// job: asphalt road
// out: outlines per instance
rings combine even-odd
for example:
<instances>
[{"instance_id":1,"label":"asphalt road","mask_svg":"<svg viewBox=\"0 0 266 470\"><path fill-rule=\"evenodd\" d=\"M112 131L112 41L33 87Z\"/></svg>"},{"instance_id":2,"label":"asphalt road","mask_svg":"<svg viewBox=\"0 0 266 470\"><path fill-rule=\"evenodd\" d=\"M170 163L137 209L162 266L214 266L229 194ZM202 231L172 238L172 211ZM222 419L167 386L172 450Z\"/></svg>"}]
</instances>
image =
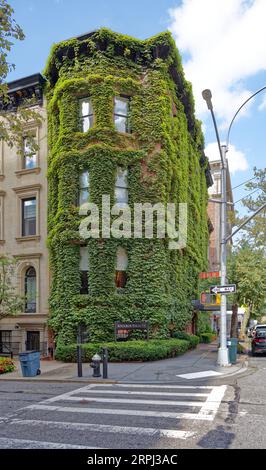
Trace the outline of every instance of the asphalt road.
<instances>
[{"instance_id":1,"label":"asphalt road","mask_svg":"<svg viewBox=\"0 0 266 470\"><path fill-rule=\"evenodd\" d=\"M213 380L185 380L175 385L153 384L141 384L89 385L23 382L15 382L1 381L0 386L0 449L69 448L147 449L220 448L266 448L266 356L250 358L249 368L243 375Z\"/></svg>"}]
</instances>

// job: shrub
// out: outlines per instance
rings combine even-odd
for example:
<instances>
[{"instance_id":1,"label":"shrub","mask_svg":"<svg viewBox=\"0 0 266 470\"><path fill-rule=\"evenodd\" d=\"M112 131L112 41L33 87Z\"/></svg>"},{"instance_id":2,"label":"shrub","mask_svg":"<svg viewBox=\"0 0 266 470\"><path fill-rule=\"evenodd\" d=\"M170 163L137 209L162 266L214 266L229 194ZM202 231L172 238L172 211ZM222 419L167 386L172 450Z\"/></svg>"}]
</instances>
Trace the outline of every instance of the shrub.
<instances>
[{"instance_id":1,"label":"shrub","mask_svg":"<svg viewBox=\"0 0 266 470\"><path fill-rule=\"evenodd\" d=\"M2 374L14 371L15 370L15 366L12 360L8 358L0 358L0 374Z\"/></svg>"},{"instance_id":2,"label":"shrub","mask_svg":"<svg viewBox=\"0 0 266 470\"><path fill-rule=\"evenodd\" d=\"M202 333L201 335L200 333L199 339L200 343L206 343L206 344L210 343L216 339L216 335L213 333Z\"/></svg>"},{"instance_id":3,"label":"shrub","mask_svg":"<svg viewBox=\"0 0 266 470\"><path fill-rule=\"evenodd\" d=\"M97 343L90 343L82 345L83 359L86 362L90 362L94 353L100 353L103 346L108 348L109 362L136 361L149 361L169 358L177 356L197 346L199 340L196 336L191 336L189 341L181 339L154 340L146 341L141 340L121 342ZM70 345L61 345L56 348L56 359L68 362L76 362L76 344Z\"/></svg>"}]
</instances>

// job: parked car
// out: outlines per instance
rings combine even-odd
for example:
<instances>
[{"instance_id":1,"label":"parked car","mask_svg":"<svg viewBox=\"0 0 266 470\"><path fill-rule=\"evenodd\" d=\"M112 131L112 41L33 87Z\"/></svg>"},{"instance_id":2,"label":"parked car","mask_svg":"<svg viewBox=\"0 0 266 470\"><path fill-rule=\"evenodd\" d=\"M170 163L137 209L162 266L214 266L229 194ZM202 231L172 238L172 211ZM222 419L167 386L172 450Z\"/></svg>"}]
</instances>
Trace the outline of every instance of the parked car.
<instances>
[{"instance_id":1,"label":"parked car","mask_svg":"<svg viewBox=\"0 0 266 470\"><path fill-rule=\"evenodd\" d=\"M252 326L254 327L249 328L247 333L248 335L248 337L254 337L258 328L258 330L261 329L265 329L266 331L266 324L258 324L256 325Z\"/></svg>"},{"instance_id":2,"label":"parked car","mask_svg":"<svg viewBox=\"0 0 266 470\"><path fill-rule=\"evenodd\" d=\"M256 332L255 331L255 335L252 340L252 354L253 356L258 353L266 353L266 328L258 328Z\"/></svg>"}]
</instances>

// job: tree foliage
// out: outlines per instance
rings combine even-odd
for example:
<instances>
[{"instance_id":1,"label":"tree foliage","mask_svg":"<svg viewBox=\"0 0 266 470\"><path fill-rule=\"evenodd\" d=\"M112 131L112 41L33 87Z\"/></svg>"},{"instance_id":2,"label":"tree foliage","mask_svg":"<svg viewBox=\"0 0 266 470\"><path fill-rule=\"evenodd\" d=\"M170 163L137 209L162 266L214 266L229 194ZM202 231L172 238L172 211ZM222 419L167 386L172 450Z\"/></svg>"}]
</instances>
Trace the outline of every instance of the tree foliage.
<instances>
[{"instance_id":1,"label":"tree foliage","mask_svg":"<svg viewBox=\"0 0 266 470\"><path fill-rule=\"evenodd\" d=\"M16 290L12 282L16 265L16 261L6 256L1 256L0 259L0 320L6 317L11 315L15 315L21 311L23 307L23 298L16 294Z\"/></svg>"},{"instance_id":2,"label":"tree foliage","mask_svg":"<svg viewBox=\"0 0 266 470\"><path fill-rule=\"evenodd\" d=\"M14 18L14 10L6 0L0 0L0 135L1 139L7 142L10 147L16 144L19 149L21 148L21 140L24 128L26 123L32 120L40 123L41 117L34 107L30 107L35 104L35 98L25 99L20 107L14 110L10 110L10 96L8 92L8 86L6 82L9 73L15 69L15 64L9 62L8 57L16 40L24 40L25 36L21 27L16 22ZM31 145L36 145L33 141Z\"/></svg>"},{"instance_id":3,"label":"tree foliage","mask_svg":"<svg viewBox=\"0 0 266 470\"><path fill-rule=\"evenodd\" d=\"M248 316L255 316L260 317L266 302L266 258L263 249L255 249L246 242L239 246L239 248L233 252L229 260L228 273L229 282L236 283L237 291L233 298L233 311L231 332L231 336L235 337L236 335L237 315L238 305L245 305L248 310Z\"/></svg>"},{"instance_id":4,"label":"tree foliage","mask_svg":"<svg viewBox=\"0 0 266 470\"><path fill-rule=\"evenodd\" d=\"M244 206L248 211L249 216L266 203L266 168L262 169L257 169L255 166L254 171L254 177L251 181L247 182L245 186L246 190L251 194L244 198L242 202ZM244 231L243 240L249 241L255 247L260 249L266 246L266 208L253 218L243 229ZM238 225L245 221L245 219L248 217L238 218L237 225Z\"/></svg>"}]
</instances>

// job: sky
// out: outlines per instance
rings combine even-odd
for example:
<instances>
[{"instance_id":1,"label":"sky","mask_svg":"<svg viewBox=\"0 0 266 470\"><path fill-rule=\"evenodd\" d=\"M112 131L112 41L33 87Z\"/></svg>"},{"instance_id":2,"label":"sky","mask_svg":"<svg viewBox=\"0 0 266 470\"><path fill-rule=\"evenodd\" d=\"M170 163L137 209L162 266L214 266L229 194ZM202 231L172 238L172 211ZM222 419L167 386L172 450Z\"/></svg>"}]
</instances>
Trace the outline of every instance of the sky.
<instances>
[{"instance_id":1,"label":"sky","mask_svg":"<svg viewBox=\"0 0 266 470\"><path fill-rule=\"evenodd\" d=\"M206 155L212 160L218 158L218 150L213 127L207 107L201 96L202 89L210 88L222 143L225 142L229 124L238 107L256 90L266 85L266 30L265 26L266 10L266 0L89 0L8 0L15 11L15 19L22 28L26 36L24 41L15 43L9 57L9 61L15 64L16 68L8 77L9 81L43 71L52 44L104 26L121 33L144 39L163 31L170 30L173 35L182 58L186 78L192 82L197 117L202 121L206 145ZM253 167L265 168L265 152L266 90L250 101L249 105L244 107L232 127L228 156L233 188L253 177ZM234 200L237 201L247 194L243 185L234 190ZM243 215L244 209L240 201L235 206Z\"/></svg>"}]
</instances>

